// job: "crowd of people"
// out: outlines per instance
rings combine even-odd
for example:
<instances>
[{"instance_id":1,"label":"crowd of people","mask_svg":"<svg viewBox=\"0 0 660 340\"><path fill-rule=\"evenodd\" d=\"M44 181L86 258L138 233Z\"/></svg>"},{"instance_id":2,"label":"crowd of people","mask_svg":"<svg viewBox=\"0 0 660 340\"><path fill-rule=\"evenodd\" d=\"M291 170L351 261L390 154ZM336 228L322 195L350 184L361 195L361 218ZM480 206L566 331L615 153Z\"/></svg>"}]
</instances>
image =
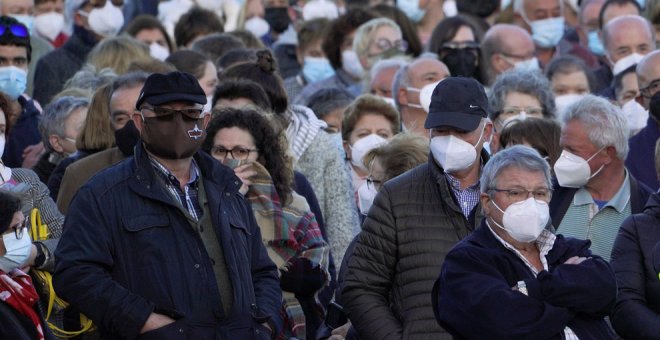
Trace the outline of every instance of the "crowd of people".
<instances>
[{"instance_id":1,"label":"crowd of people","mask_svg":"<svg viewBox=\"0 0 660 340\"><path fill-rule=\"evenodd\" d=\"M660 339L660 105L660 1L627 0L1 0L0 7L0 338L5 339L430 339Z\"/></svg>"}]
</instances>

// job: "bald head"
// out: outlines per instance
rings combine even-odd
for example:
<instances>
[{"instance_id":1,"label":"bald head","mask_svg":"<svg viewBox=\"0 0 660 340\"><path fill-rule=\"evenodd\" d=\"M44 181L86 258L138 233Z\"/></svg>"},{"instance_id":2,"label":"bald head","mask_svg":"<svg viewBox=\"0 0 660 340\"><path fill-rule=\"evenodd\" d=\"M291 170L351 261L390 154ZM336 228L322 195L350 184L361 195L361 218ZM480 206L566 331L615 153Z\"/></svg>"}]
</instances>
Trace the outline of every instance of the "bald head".
<instances>
[{"instance_id":1,"label":"bald head","mask_svg":"<svg viewBox=\"0 0 660 340\"><path fill-rule=\"evenodd\" d=\"M531 36L526 30L518 26L509 24L498 24L491 27L485 35L481 46L481 50L483 58L483 63L488 68L489 78L493 78L505 71L513 67L515 62L523 61L534 57L535 46Z\"/></svg>"},{"instance_id":2,"label":"bald head","mask_svg":"<svg viewBox=\"0 0 660 340\"><path fill-rule=\"evenodd\" d=\"M639 63L636 70L638 81L639 88L642 89L646 88L652 83L657 80L660 80L660 50L654 50L645 56ZM649 107L650 99L643 96L640 96L642 100L641 104L648 109Z\"/></svg>"},{"instance_id":3,"label":"bald head","mask_svg":"<svg viewBox=\"0 0 660 340\"><path fill-rule=\"evenodd\" d=\"M612 19L603 29L603 43L606 51L612 62L615 62L633 53L644 55L655 49L655 32L650 23L644 18L637 15L626 15Z\"/></svg>"}]
</instances>

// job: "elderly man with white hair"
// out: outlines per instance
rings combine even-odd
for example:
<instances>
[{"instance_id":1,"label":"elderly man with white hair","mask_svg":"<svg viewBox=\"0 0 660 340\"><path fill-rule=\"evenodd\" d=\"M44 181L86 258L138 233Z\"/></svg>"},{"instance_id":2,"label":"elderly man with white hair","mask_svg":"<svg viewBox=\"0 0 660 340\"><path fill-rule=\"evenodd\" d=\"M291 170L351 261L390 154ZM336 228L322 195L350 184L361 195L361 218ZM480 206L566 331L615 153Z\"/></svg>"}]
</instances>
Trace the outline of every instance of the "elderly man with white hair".
<instances>
[{"instance_id":1,"label":"elderly man with white hair","mask_svg":"<svg viewBox=\"0 0 660 340\"><path fill-rule=\"evenodd\" d=\"M563 124L560 141L563 152L553 168L558 182L550 206L552 220L558 231L566 236L591 240L593 253L609 261L613 243L622 222L629 215L642 212L650 194L648 188L636 180L623 165L627 155L629 131L627 121L620 109L603 98L589 95L567 108L562 120Z\"/></svg>"},{"instance_id":2,"label":"elderly man with white hair","mask_svg":"<svg viewBox=\"0 0 660 340\"><path fill-rule=\"evenodd\" d=\"M518 145L499 152L484 166L480 181L481 201L485 216L479 228L455 246L447 255L432 294L434 311L438 322L456 338L473 339L616 339L615 335L605 320L615 301L616 285L614 275L607 262L590 251L588 241L557 235L548 230L549 214L548 203L552 196L550 166L534 149Z\"/></svg>"}]
</instances>

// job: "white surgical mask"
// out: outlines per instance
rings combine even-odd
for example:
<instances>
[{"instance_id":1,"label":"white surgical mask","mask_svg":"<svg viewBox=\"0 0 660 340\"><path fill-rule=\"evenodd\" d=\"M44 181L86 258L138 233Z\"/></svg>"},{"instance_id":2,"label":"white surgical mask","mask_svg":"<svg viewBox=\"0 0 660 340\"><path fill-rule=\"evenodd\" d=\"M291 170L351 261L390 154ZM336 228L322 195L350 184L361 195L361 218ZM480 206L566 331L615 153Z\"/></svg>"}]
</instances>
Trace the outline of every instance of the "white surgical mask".
<instances>
[{"instance_id":1,"label":"white surgical mask","mask_svg":"<svg viewBox=\"0 0 660 340\"><path fill-rule=\"evenodd\" d=\"M463 170L468 168L476 161L477 157L476 147L482 139L485 128L481 132L481 133L479 138L475 145L473 145L451 134L433 137L431 138L430 147L434 159L441 165L445 172L451 173L455 171Z\"/></svg>"},{"instance_id":2,"label":"white surgical mask","mask_svg":"<svg viewBox=\"0 0 660 340\"><path fill-rule=\"evenodd\" d=\"M36 16L34 21L34 25L36 30L38 34L46 38L50 41L54 41L64 28L65 24L65 19L63 14L55 12L48 12Z\"/></svg>"},{"instance_id":3,"label":"white surgical mask","mask_svg":"<svg viewBox=\"0 0 660 340\"><path fill-rule=\"evenodd\" d=\"M6 142L6 138L5 138L4 134L0 134L0 158L2 158L4 151Z\"/></svg>"},{"instance_id":4,"label":"white surgical mask","mask_svg":"<svg viewBox=\"0 0 660 340\"><path fill-rule=\"evenodd\" d=\"M357 79L361 79L364 75L365 71L361 64L357 55L353 50L346 50L342 52L342 67L348 74Z\"/></svg>"},{"instance_id":5,"label":"white surgical mask","mask_svg":"<svg viewBox=\"0 0 660 340\"><path fill-rule=\"evenodd\" d=\"M528 22L532 31L532 38L536 45L542 48L548 48L556 46L563 36L564 32L564 17L554 17L545 19Z\"/></svg>"},{"instance_id":6,"label":"white surgical mask","mask_svg":"<svg viewBox=\"0 0 660 340\"><path fill-rule=\"evenodd\" d=\"M371 188L365 181L358 190L358 207L360 211L363 215L367 215L368 212L372 205L377 192L375 188Z\"/></svg>"},{"instance_id":7,"label":"white surgical mask","mask_svg":"<svg viewBox=\"0 0 660 340\"><path fill-rule=\"evenodd\" d=\"M636 53L631 54L618 60L614 65L612 69L612 72L615 77L617 75L629 67L633 65L637 64L642 60L644 56L640 54Z\"/></svg>"},{"instance_id":8,"label":"white surgical mask","mask_svg":"<svg viewBox=\"0 0 660 340\"><path fill-rule=\"evenodd\" d=\"M631 99L622 106L622 110L628 122L629 128L631 131L636 132L640 130L646 126L648 121L649 113L647 110L634 99Z\"/></svg>"},{"instance_id":9,"label":"white surgical mask","mask_svg":"<svg viewBox=\"0 0 660 340\"><path fill-rule=\"evenodd\" d=\"M419 0L397 0L396 3L396 7L406 14L409 19L415 23L419 23L425 15L426 12L425 9L421 9L419 6Z\"/></svg>"},{"instance_id":10,"label":"white surgical mask","mask_svg":"<svg viewBox=\"0 0 660 340\"><path fill-rule=\"evenodd\" d=\"M556 108L557 118L560 122L565 113L567 108L572 104L582 99L585 95L581 94L566 94L564 95L559 95L555 97L555 102Z\"/></svg>"},{"instance_id":11,"label":"white surgical mask","mask_svg":"<svg viewBox=\"0 0 660 340\"><path fill-rule=\"evenodd\" d=\"M270 31L270 27L267 21L261 17L257 16L254 16L249 19L245 21L244 26L245 29L250 32L258 38L263 36Z\"/></svg>"},{"instance_id":12,"label":"white surgical mask","mask_svg":"<svg viewBox=\"0 0 660 340\"><path fill-rule=\"evenodd\" d=\"M156 42L152 42L149 46L150 50L150 55L154 58L163 61L168 57L170 53L168 48L165 47L161 45Z\"/></svg>"},{"instance_id":13,"label":"white surgical mask","mask_svg":"<svg viewBox=\"0 0 660 340\"><path fill-rule=\"evenodd\" d=\"M579 188L585 185L588 181L599 173L603 169L604 165L603 165L592 175L588 162L596 156L596 155L605 148L600 149L586 160L570 152L563 150L559 158L556 162L553 168L558 182L561 187Z\"/></svg>"},{"instance_id":14,"label":"white surgical mask","mask_svg":"<svg viewBox=\"0 0 660 340\"><path fill-rule=\"evenodd\" d=\"M438 81L433 83L425 85L421 89L410 87L407 88L408 91L419 92L419 105L415 104L409 104L406 106L416 108L420 108L424 110L428 113L430 109L430 105L433 92L435 88L441 81Z\"/></svg>"},{"instance_id":15,"label":"white surgical mask","mask_svg":"<svg viewBox=\"0 0 660 340\"><path fill-rule=\"evenodd\" d=\"M210 113L212 109L212 103L213 95L211 95L206 97L207 101L203 108L203 112L206 113Z\"/></svg>"},{"instance_id":16,"label":"white surgical mask","mask_svg":"<svg viewBox=\"0 0 660 340\"><path fill-rule=\"evenodd\" d=\"M24 229L21 239L17 239L14 232L2 235L2 237L6 251L4 255L0 257L0 269L6 273L8 273L21 266L27 261L31 252L31 240L28 231Z\"/></svg>"},{"instance_id":17,"label":"white surgical mask","mask_svg":"<svg viewBox=\"0 0 660 340\"><path fill-rule=\"evenodd\" d=\"M508 206L504 212L491 198L491 201L496 208L503 213L502 226L491 218L495 225L507 232L512 238L519 242L526 243L536 241L549 220L549 207L546 202L537 200L531 197L526 200L514 203Z\"/></svg>"},{"instance_id":18,"label":"white surgical mask","mask_svg":"<svg viewBox=\"0 0 660 340\"><path fill-rule=\"evenodd\" d=\"M368 171L367 167L363 163L362 159L368 152L377 147L387 143L387 140L380 136L376 134L371 134L358 140L351 146L351 162L354 166L363 170Z\"/></svg>"},{"instance_id":19,"label":"white surgical mask","mask_svg":"<svg viewBox=\"0 0 660 340\"><path fill-rule=\"evenodd\" d=\"M104 8L95 8L90 11L88 15L88 22L92 31L104 37L111 37L117 35L124 23L124 17L121 8L113 5L111 1L106 1Z\"/></svg>"}]
</instances>

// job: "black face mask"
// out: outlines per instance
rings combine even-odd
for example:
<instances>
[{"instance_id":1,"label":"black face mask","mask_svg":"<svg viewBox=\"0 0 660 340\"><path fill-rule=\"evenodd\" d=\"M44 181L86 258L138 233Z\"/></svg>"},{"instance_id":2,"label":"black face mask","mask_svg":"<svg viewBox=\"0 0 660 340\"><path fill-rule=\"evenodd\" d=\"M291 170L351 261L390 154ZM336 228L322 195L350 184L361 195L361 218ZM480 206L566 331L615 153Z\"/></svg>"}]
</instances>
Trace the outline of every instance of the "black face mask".
<instances>
[{"instance_id":1,"label":"black face mask","mask_svg":"<svg viewBox=\"0 0 660 340\"><path fill-rule=\"evenodd\" d=\"M131 119L121 129L115 130L115 141L117 146L124 156L130 156L134 154L134 148L140 139L140 134Z\"/></svg>"},{"instance_id":2,"label":"black face mask","mask_svg":"<svg viewBox=\"0 0 660 340\"><path fill-rule=\"evenodd\" d=\"M161 117L143 117L144 122L141 137L146 149L156 156L166 159L184 159L190 157L199 150L206 136L203 124L203 118L195 119L183 118L181 114L176 113L164 119Z\"/></svg>"},{"instance_id":3,"label":"black face mask","mask_svg":"<svg viewBox=\"0 0 660 340\"><path fill-rule=\"evenodd\" d=\"M287 7L271 7L265 9L265 19L268 23L271 29L276 33L281 33L285 31L288 27L291 21L289 16Z\"/></svg>"},{"instance_id":4,"label":"black face mask","mask_svg":"<svg viewBox=\"0 0 660 340\"><path fill-rule=\"evenodd\" d=\"M450 52L441 59L442 63L443 61L449 69L452 76L458 76L471 77L475 76L477 68L477 57L473 49L465 48L460 49L455 49Z\"/></svg>"},{"instance_id":5,"label":"black face mask","mask_svg":"<svg viewBox=\"0 0 660 340\"><path fill-rule=\"evenodd\" d=\"M649 106L649 114L655 119L658 124L660 124L660 92L658 92L651 98Z\"/></svg>"}]
</instances>

